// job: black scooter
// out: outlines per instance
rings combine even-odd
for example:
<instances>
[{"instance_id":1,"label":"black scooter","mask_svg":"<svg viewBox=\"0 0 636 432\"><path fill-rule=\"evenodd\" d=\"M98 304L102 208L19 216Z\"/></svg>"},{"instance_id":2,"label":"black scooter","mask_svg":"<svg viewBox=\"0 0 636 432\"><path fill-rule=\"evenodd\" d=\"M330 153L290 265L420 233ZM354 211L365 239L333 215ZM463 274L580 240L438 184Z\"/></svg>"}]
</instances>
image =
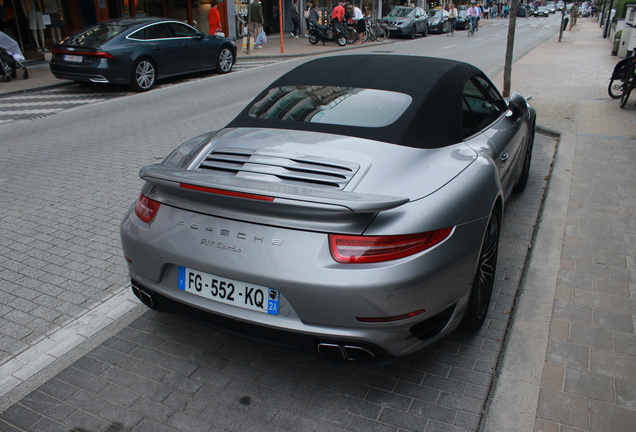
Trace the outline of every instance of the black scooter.
<instances>
[{"instance_id":1,"label":"black scooter","mask_svg":"<svg viewBox=\"0 0 636 432\"><path fill-rule=\"evenodd\" d=\"M347 39L345 34L342 30L340 22L335 25L333 21L327 26L319 24L309 23L309 33L308 37L310 43L315 45L320 41L324 42L335 41L340 46L345 46L347 43Z\"/></svg>"}]
</instances>

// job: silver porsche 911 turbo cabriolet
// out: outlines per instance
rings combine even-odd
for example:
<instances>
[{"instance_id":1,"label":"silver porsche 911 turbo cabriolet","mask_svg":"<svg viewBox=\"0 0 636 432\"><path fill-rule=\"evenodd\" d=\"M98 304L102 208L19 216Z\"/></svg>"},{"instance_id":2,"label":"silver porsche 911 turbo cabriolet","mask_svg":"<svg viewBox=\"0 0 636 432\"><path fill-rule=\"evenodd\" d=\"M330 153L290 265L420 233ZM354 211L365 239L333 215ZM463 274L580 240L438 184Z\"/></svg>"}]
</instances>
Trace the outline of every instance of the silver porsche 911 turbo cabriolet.
<instances>
[{"instance_id":1,"label":"silver porsche 911 turbo cabriolet","mask_svg":"<svg viewBox=\"0 0 636 432\"><path fill-rule=\"evenodd\" d=\"M121 224L121 238L134 292L149 307L178 313L245 336L276 343L305 346L322 357L356 361L386 360L412 354L461 325L467 329L479 329L486 317L494 281L501 224L506 200L513 190L523 190L528 180L535 130L536 112L518 93L505 100L481 70L463 62L415 56L353 55L310 60L274 81L223 129L188 140L162 162L142 168L143 190ZM403 79L404 71L416 71L411 79Z\"/></svg>"}]
</instances>

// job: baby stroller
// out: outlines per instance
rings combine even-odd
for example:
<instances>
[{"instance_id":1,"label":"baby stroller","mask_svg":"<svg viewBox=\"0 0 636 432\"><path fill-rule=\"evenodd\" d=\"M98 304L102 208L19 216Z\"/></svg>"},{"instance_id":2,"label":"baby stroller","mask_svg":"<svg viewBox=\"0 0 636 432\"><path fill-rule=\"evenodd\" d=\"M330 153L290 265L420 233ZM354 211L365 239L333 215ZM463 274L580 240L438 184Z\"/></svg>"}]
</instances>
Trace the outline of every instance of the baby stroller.
<instances>
[{"instance_id":1,"label":"baby stroller","mask_svg":"<svg viewBox=\"0 0 636 432\"><path fill-rule=\"evenodd\" d=\"M22 63L25 59L16 41L15 41L4 33L0 31L0 70L2 73L2 78L4 82L8 82L17 76L17 70L21 69L24 71L22 75L24 79L28 79L28 72L26 68Z\"/></svg>"}]
</instances>

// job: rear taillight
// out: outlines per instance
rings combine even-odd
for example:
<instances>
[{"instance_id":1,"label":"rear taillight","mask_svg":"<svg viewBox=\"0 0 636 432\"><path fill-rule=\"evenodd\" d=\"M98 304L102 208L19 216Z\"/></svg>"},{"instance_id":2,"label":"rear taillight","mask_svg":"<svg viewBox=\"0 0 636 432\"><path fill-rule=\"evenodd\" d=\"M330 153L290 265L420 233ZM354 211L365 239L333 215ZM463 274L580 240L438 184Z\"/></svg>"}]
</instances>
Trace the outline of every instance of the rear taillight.
<instances>
[{"instance_id":1,"label":"rear taillight","mask_svg":"<svg viewBox=\"0 0 636 432\"><path fill-rule=\"evenodd\" d=\"M67 50L52 48L51 52L55 54L68 54L73 55L84 56L104 58L114 58L111 54L105 51L67 51Z\"/></svg>"},{"instance_id":2,"label":"rear taillight","mask_svg":"<svg viewBox=\"0 0 636 432\"><path fill-rule=\"evenodd\" d=\"M160 203L149 198L142 193L137 200L135 204L135 213L143 222L148 223L153 219L157 211L160 206Z\"/></svg>"},{"instance_id":3,"label":"rear taillight","mask_svg":"<svg viewBox=\"0 0 636 432\"><path fill-rule=\"evenodd\" d=\"M329 234L329 241L330 251L334 260L341 263L374 263L400 259L421 252L438 244L447 238L452 233L452 228L445 228L439 230L407 235L385 236L358 236Z\"/></svg>"}]
</instances>

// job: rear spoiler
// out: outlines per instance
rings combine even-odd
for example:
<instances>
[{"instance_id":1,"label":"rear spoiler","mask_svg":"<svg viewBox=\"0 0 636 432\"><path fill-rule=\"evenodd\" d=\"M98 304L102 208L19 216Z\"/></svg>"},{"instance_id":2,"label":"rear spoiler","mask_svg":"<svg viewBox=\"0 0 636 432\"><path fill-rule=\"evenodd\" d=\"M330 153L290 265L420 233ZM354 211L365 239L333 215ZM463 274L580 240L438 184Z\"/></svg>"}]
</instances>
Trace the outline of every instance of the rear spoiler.
<instances>
[{"instance_id":1,"label":"rear spoiler","mask_svg":"<svg viewBox=\"0 0 636 432\"><path fill-rule=\"evenodd\" d=\"M225 176L218 176L206 173L175 168L157 164L144 167L139 171L141 179L162 189L170 189L170 196L180 189L189 193L204 194L210 197L217 196L224 199L246 199L241 197L234 197L223 194L217 195L203 191L193 191L189 188L182 188L181 184L204 188L212 188L242 195L248 194L273 198L273 202L318 210L320 208L333 212L374 213L398 207L408 202L410 198L351 192L347 191L295 186L287 184L268 182Z\"/></svg>"}]
</instances>

